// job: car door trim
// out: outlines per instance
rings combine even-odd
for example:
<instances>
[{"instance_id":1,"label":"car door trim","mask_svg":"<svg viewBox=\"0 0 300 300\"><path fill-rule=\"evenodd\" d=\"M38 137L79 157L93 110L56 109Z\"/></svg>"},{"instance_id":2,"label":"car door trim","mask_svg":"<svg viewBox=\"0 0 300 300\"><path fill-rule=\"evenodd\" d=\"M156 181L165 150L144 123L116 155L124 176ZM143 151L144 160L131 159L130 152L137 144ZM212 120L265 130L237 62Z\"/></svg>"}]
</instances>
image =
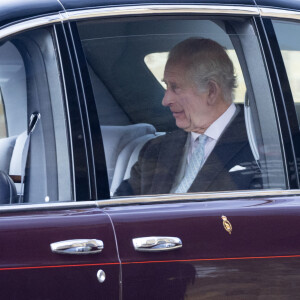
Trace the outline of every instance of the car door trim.
<instances>
[{"instance_id":1,"label":"car door trim","mask_svg":"<svg viewBox=\"0 0 300 300\"><path fill-rule=\"evenodd\" d=\"M196 258L192 259L180 260L162 260L152 261L154 260L149 261L145 260L146 261L130 261L122 262L121 265L142 264L165 263L188 262L214 261L248 260L275 259L281 259L300 258L300 255L294 254L296 255L267 256L249 257L226 257L202 258L198 259ZM8 267L0 268L0 271L21 270L43 269L58 268L82 267L99 266L120 265L120 262L111 262L109 263L104 263L82 264L58 265L48 265L44 266L40 265L36 266L12 267Z\"/></svg>"},{"instance_id":2,"label":"car door trim","mask_svg":"<svg viewBox=\"0 0 300 300\"><path fill-rule=\"evenodd\" d=\"M113 206L131 205L138 204L152 204L162 202L166 203L186 201L205 201L222 200L226 200L256 198L278 197L293 196L300 195L300 190L263 190L241 191L215 192L203 193L171 194L168 194L144 196L122 197L122 198L106 200L100 200L96 201L98 207L101 208Z\"/></svg>"},{"instance_id":3,"label":"car door trim","mask_svg":"<svg viewBox=\"0 0 300 300\"><path fill-rule=\"evenodd\" d=\"M146 5L134 6L112 7L108 7L88 9L83 9L67 11L62 11L55 14L24 20L12 24L8 24L0 29L0 39L7 37L14 34L22 32L26 30L36 28L45 25L55 24L65 22L98 17L123 16L128 15L165 14L180 14L184 13L195 14L221 15L252 16L258 16L259 12L258 8L252 6L214 5L203 5Z\"/></svg>"},{"instance_id":4,"label":"car door trim","mask_svg":"<svg viewBox=\"0 0 300 300\"><path fill-rule=\"evenodd\" d=\"M96 201L83 201L73 202L69 201L71 202L58 202L46 203L34 204L28 203L20 204L4 205L0 206L0 214L3 213L15 212L20 211L30 211L51 210L62 210L75 209L96 208L98 207Z\"/></svg>"},{"instance_id":5,"label":"car door trim","mask_svg":"<svg viewBox=\"0 0 300 300\"><path fill-rule=\"evenodd\" d=\"M17 270L23 270L40 269L59 268L78 267L83 267L98 266L117 265L121 264L118 262L111 262L109 263L102 263L84 264L79 264L61 265L48 265L44 266L40 265L36 266L15 267L8 267L0 268L0 271Z\"/></svg>"},{"instance_id":6,"label":"car door trim","mask_svg":"<svg viewBox=\"0 0 300 300\"><path fill-rule=\"evenodd\" d=\"M270 17L275 18L300 20L300 12L296 11L278 8L259 7L249 6L219 5L209 5L196 4L192 5L147 5L115 7L107 7L87 9L82 9L63 11L57 13L35 18L28 19L19 21L15 23L5 25L0 30L0 39L31 29L40 27L46 25L61 23L85 19L90 19L98 17L109 17L122 16L156 14L197 14L216 15L255 16Z\"/></svg>"},{"instance_id":7,"label":"car door trim","mask_svg":"<svg viewBox=\"0 0 300 300\"><path fill-rule=\"evenodd\" d=\"M122 262L122 265L141 264L165 263L188 262L192 262L213 261L221 261L242 260L247 260L276 259L298 258L300 258L300 255L294 254L296 255L292 255L264 256L260 256L254 257L256 256L242 257L226 257L202 258L198 259L196 258L192 259L180 260L162 260L152 261L154 260L148 261L130 261Z\"/></svg>"},{"instance_id":8,"label":"car door trim","mask_svg":"<svg viewBox=\"0 0 300 300\"><path fill-rule=\"evenodd\" d=\"M193 14L220 15L253 16L259 16L286 19L293 19L300 20L300 12L289 10L263 7L239 6L230 6L202 5L150 5L132 6L103 8L87 9L68 11L41 17L25 20L3 27L0 31L0 39L7 37L14 34L45 25L54 24L84 19L89 19L97 17L107 17L131 15L160 14L179 14L188 13ZM229 199L256 197L283 196L300 195L300 190L265 190L263 191L243 191L216 193L198 193L179 195L161 195L134 197L96 201L62 203L58 203L0 206L0 213L4 212L36 210L63 209L93 207L101 207L142 203L169 202L188 200L206 200Z\"/></svg>"},{"instance_id":9,"label":"car door trim","mask_svg":"<svg viewBox=\"0 0 300 300\"><path fill-rule=\"evenodd\" d=\"M91 201L65 202L58 202L35 204L17 204L0 206L0 214L3 213L26 211L55 210L61 210L91 208L102 208L116 206L142 204L167 203L187 201L202 201L225 200L243 199L246 200L250 198L259 198L295 196L300 196L300 190L296 189L294 190L263 190L241 191L216 192L202 193L172 194L161 194L145 196L139 196L125 197L113 199Z\"/></svg>"},{"instance_id":10,"label":"car door trim","mask_svg":"<svg viewBox=\"0 0 300 300\"><path fill-rule=\"evenodd\" d=\"M284 9L280 9L263 7L259 7L259 9L261 17L267 17L274 18L287 19L300 20L300 12L291 10Z\"/></svg>"},{"instance_id":11,"label":"car door trim","mask_svg":"<svg viewBox=\"0 0 300 300\"><path fill-rule=\"evenodd\" d=\"M168 5L163 4L159 5L147 5L131 6L115 7L101 8L81 10L71 11L67 11L66 13L68 20L73 20L88 19L98 17L122 16L127 15L163 14L167 13L174 14L172 13L178 14L183 13L200 14L228 15L226 14L235 15L245 15L258 16L259 12L258 8L252 6L214 5Z\"/></svg>"},{"instance_id":12,"label":"car door trim","mask_svg":"<svg viewBox=\"0 0 300 300\"><path fill-rule=\"evenodd\" d=\"M29 29L32 29L40 27L46 25L61 23L64 21L64 17L62 13L57 13L59 14L54 14L46 16L35 18L28 20L18 22L11 25L9 24L4 27L0 30L0 39L5 38L14 34L23 32Z\"/></svg>"}]
</instances>

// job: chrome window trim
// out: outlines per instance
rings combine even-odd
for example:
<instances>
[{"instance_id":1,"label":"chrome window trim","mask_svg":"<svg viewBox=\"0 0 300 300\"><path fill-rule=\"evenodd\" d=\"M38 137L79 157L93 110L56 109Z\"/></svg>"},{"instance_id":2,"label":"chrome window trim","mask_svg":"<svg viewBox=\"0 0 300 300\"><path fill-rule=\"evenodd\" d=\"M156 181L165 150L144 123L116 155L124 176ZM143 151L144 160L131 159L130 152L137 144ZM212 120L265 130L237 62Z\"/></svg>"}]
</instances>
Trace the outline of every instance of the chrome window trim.
<instances>
[{"instance_id":1,"label":"chrome window trim","mask_svg":"<svg viewBox=\"0 0 300 300\"><path fill-rule=\"evenodd\" d=\"M0 29L0 39L25 31L25 30L37 28L45 25L54 24L85 19L89 19L99 17L129 16L133 15L162 14L182 14L186 13L191 14L222 15L249 16L256 16L295 20L300 20L300 12L292 10L276 8L245 6L223 5L204 5L200 4L186 5L168 5L163 4L159 5L147 5L115 7L109 7L71 10L58 12L50 15L19 21L15 23L6 25Z\"/></svg>"},{"instance_id":2,"label":"chrome window trim","mask_svg":"<svg viewBox=\"0 0 300 300\"><path fill-rule=\"evenodd\" d=\"M63 210L76 209L93 208L97 208L98 206L96 201L85 201L77 202L72 201L68 202L55 202L35 204L27 203L22 204L2 205L0 207L0 216L2 212L3 213L10 213L22 211L26 212L27 211L33 211L54 210Z\"/></svg>"},{"instance_id":3,"label":"chrome window trim","mask_svg":"<svg viewBox=\"0 0 300 300\"><path fill-rule=\"evenodd\" d=\"M182 14L186 13L191 14L222 15L249 16L258 16L275 18L300 20L300 12L282 9L246 6L206 5L198 4L196 5L147 5L86 9L67 11L40 17L25 20L3 27L0 31L0 39L31 29L37 28L41 26L98 17L107 17L155 14ZM0 214L5 213L23 211L77 209L96 207L100 208L119 205L142 204L151 204L161 202L172 202L192 200L197 201L229 199L269 197L279 197L300 195L300 190L261 190L259 191L241 191L202 193L163 195L128 197L114 199L93 201L45 203L37 204L6 205L0 206Z\"/></svg>"},{"instance_id":4,"label":"chrome window trim","mask_svg":"<svg viewBox=\"0 0 300 300\"><path fill-rule=\"evenodd\" d=\"M213 5L204 5L200 4L196 5L167 5L163 4L161 5L151 5L129 6L120 7L98 8L92 9L71 11L67 11L66 13L68 20L76 20L93 18L98 17L122 16L127 15L163 14L167 13L174 14L186 13L197 14L210 14L225 15L229 14L233 15L244 15L259 16L259 9L255 7L245 6Z\"/></svg>"},{"instance_id":5,"label":"chrome window trim","mask_svg":"<svg viewBox=\"0 0 300 300\"><path fill-rule=\"evenodd\" d=\"M227 200L233 200L253 198L270 197L274 197L295 196L300 195L300 190L265 190L239 191L217 192L190 193L184 194L167 194L144 196L123 197L121 198L106 200L100 200L96 201L98 207L103 208L111 206L133 205L136 204L155 204L159 202L163 202L165 203L169 202L188 201L200 201Z\"/></svg>"},{"instance_id":6,"label":"chrome window trim","mask_svg":"<svg viewBox=\"0 0 300 300\"><path fill-rule=\"evenodd\" d=\"M83 9L60 12L46 16L23 20L13 24L3 27L0 31L0 39L7 37L14 34L22 32L26 30L35 28L46 25L78 20L84 19L88 19L97 17L122 16L128 15L163 14L167 13L174 14L188 13L193 14L210 14L225 15L229 14L231 15L242 16L246 15L251 16L259 16L259 12L258 8L249 6L209 5L200 5L149 5L114 7L95 8L89 9Z\"/></svg>"},{"instance_id":7,"label":"chrome window trim","mask_svg":"<svg viewBox=\"0 0 300 300\"><path fill-rule=\"evenodd\" d=\"M196 193L180 194L164 194L158 195L125 197L113 199L90 201L66 202L58 202L35 204L17 204L0 206L0 215L3 213L12 213L17 212L55 210L83 209L86 208L106 208L114 206L150 204L179 202L186 201L203 201L226 200L244 200L256 198L280 197L293 196L300 196L300 190L253 190L251 191L239 191L217 192Z\"/></svg>"},{"instance_id":8,"label":"chrome window trim","mask_svg":"<svg viewBox=\"0 0 300 300\"><path fill-rule=\"evenodd\" d=\"M266 17L280 19L281 19L300 20L300 13L299 11L295 11L286 9L273 8L261 7L259 9L261 17Z\"/></svg>"},{"instance_id":9,"label":"chrome window trim","mask_svg":"<svg viewBox=\"0 0 300 300\"><path fill-rule=\"evenodd\" d=\"M58 13L60 14L54 14L46 16L31 19L12 24L7 26L0 30L0 39L10 36L14 34L20 33L26 30L31 29L37 28L41 26L59 23L63 22L64 18L63 14Z\"/></svg>"}]
</instances>

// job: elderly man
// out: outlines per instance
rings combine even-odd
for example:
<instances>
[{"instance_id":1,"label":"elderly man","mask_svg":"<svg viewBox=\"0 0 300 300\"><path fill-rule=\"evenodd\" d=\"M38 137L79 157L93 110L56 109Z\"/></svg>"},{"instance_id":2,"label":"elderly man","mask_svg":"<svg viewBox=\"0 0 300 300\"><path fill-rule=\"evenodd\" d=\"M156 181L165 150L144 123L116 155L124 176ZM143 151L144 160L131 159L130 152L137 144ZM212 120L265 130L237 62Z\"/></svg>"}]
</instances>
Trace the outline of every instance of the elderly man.
<instances>
[{"instance_id":1,"label":"elderly man","mask_svg":"<svg viewBox=\"0 0 300 300\"><path fill-rule=\"evenodd\" d=\"M240 190L261 188L261 175L248 142L244 119L243 110L232 103L232 93L235 86L235 79L233 65L223 47L211 40L199 38L190 38L178 44L170 51L164 74L164 78L167 88L162 104L170 109L175 119L178 130L149 141L141 150L138 161L133 167L129 179L122 182L115 195L129 195L217 191Z\"/></svg>"}]
</instances>

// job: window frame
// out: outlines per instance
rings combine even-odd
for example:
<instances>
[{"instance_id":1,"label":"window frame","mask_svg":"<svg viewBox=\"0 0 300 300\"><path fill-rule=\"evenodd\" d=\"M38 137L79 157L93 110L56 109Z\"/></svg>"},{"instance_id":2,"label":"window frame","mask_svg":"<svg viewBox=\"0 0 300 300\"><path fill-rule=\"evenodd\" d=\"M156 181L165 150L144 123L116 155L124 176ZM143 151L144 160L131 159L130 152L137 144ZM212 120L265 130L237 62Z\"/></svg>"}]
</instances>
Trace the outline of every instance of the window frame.
<instances>
[{"instance_id":1,"label":"window frame","mask_svg":"<svg viewBox=\"0 0 300 300\"><path fill-rule=\"evenodd\" d=\"M283 156L284 172L286 174L284 174L287 185L287 189L291 189L291 185L289 183L290 177L291 177L288 173L286 165L284 149L284 148L281 144L281 151ZM180 18L181 17L187 17L187 15L180 13L176 13L178 14L172 14L172 16ZM255 15L251 17L254 23L254 30L256 29L255 26L257 26L257 21ZM200 14L200 13L196 15L198 16L199 14L199 17L209 17L205 14ZM277 119L276 122L278 130L280 130L280 125ZM271 92L272 94L272 85L269 79L266 79L270 82L270 86ZM89 20L92 18L84 18L84 20ZM275 110L275 118L277 118L276 111L276 107ZM153 195L153 197L156 197L160 195L155 194L157 195ZM266 67L266 72L268 76L268 70ZM191 196L194 197L195 193L192 193ZM279 135L278 134L280 140L281 138L280 133ZM79 18L80 19L76 21L80 21L83 19ZM262 49L262 51L262 57L264 54ZM139 197L137 196L131 196L137 198ZM258 39L259 44L260 43L260 39ZM90 83L90 77L89 79L89 85ZM234 191L230 192L232 193L236 192ZM214 192L217 194L220 192ZM95 15L94 13L93 17L93 19ZM296 185L292 185L293 187ZM121 202L121 198L119 198L120 200ZM247 17L249 18L248 14ZM141 15L138 16L141 17ZM147 17L149 17L148 14ZM197 195L199 194L197 193L196 193Z\"/></svg>"},{"instance_id":2,"label":"window frame","mask_svg":"<svg viewBox=\"0 0 300 300\"><path fill-rule=\"evenodd\" d=\"M110 8L103 8L74 10L68 13L54 14L48 16L38 17L32 20L25 20L7 27L0 30L0 38L4 38L25 30L45 25L50 23L54 24L58 24L85 19L90 19L96 17L112 17L122 15L132 15L164 13L174 14L179 13L214 15L212 14L224 15L233 14L236 16L247 16L258 17L261 15L267 17L273 16L279 14L289 19L299 18L300 14L291 13L288 11L275 9L271 10L244 6L238 7L227 6L199 5L169 5L167 11L163 5L142 5L138 7L133 6L122 9L120 7ZM147 196L131 198L133 197L109 200L108 197L105 201L96 201L97 206L124 205L138 203L169 202L186 200L190 199L201 201L211 199L228 199L247 198L273 196L285 196L300 195L300 191L296 188L290 187L290 189L283 190L247 191L234 191L223 193L198 193L178 196L174 195L163 195L160 197L151 197ZM0 211L47 209L51 208L56 209L59 207L75 207L85 205L82 203L54 203L46 204L30 204L25 207L16 205L0 207ZM64 81L64 89L66 94L70 92L69 88L66 88L66 84ZM262 25L260 31L260 35L265 35ZM94 202L88 201L86 205L90 205ZM81 180L74 181L75 186ZM66 50L64 55L70 55L66 53L70 50ZM62 74L69 74L65 70ZM66 66L62 66L63 71ZM61 39L59 38L59 44Z\"/></svg>"},{"instance_id":3,"label":"window frame","mask_svg":"<svg viewBox=\"0 0 300 300\"><path fill-rule=\"evenodd\" d=\"M73 197L72 201L86 201L95 200L92 189L94 189L92 180L93 176L93 172L89 166L89 139L86 133L87 131L86 124L84 124L83 119L86 114L83 108L84 96L82 89L82 84L80 80L80 75L77 54L74 48L73 35L68 22L63 23L65 24L54 24L57 51L59 62L59 66L62 77L62 84L64 91L64 96L65 116L67 120L67 128L69 140L69 147L72 172L72 179Z\"/></svg>"},{"instance_id":4,"label":"window frame","mask_svg":"<svg viewBox=\"0 0 300 300\"><path fill-rule=\"evenodd\" d=\"M71 56L64 28L60 18L55 19L53 16L39 18L35 20L22 22L0 30L0 39L5 41L17 38L37 29L49 29L51 32L51 38L53 46L54 56L56 60L59 77L61 93L61 97L64 114L63 118L66 125L66 132L68 148L68 153L70 169L70 179L71 197L60 201L74 201L83 200L87 201L91 200L90 188L88 172L86 156L81 155L86 152L86 142L82 137L84 136L81 121L82 117L77 104L78 100L77 87L75 83L73 67L74 62ZM58 173L48 175L53 179L57 181L58 175ZM50 197L50 201L59 201L59 198L54 197ZM25 205L36 205L28 199ZM47 206L47 198L43 204ZM53 24L48 24L51 19ZM70 106L73 113L70 113ZM53 18L58 21L53 22ZM78 125L78 116L80 121ZM60 183L56 182L58 187ZM24 27L20 26L24 23ZM73 116L77 114L77 118Z\"/></svg>"},{"instance_id":5,"label":"window frame","mask_svg":"<svg viewBox=\"0 0 300 300\"><path fill-rule=\"evenodd\" d=\"M272 56L278 70L278 79L280 83L282 90L282 96L284 103L285 107L285 111L282 110L278 113L281 113L281 119L285 119L288 124L290 129L291 143L293 148L295 159L295 169L296 171L294 177L297 177L300 182L300 167L299 163L300 159L300 128L293 95L284 61L279 44L277 37L277 34L273 25L272 21L283 21L292 23L300 25L299 19L281 18L280 19L278 15L276 18L264 18L263 21L265 25L267 37L269 41ZM289 144L287 147L291 147Z\"/></svg>"},{"instance_id":6,"label":"window frame","mask_svg":"<svg viewBox=\"0 0 300 300\"><path fill-rule=\"evenodd\" d=\"M263 46L273 88L274 94L274 98L276 105L275 107L277 111L279 124L280 124L282 139L285 151L285 157L287 168L287 173L289 181L289 189L296 189L300 187L299 178L299 172L296 159L300 157L299 136L299 130L295 107L289 82L284 63L274 29L270 18L259 18L257 21L258 30L260 31L261 40Z\"/></svg>"}]
</instances>

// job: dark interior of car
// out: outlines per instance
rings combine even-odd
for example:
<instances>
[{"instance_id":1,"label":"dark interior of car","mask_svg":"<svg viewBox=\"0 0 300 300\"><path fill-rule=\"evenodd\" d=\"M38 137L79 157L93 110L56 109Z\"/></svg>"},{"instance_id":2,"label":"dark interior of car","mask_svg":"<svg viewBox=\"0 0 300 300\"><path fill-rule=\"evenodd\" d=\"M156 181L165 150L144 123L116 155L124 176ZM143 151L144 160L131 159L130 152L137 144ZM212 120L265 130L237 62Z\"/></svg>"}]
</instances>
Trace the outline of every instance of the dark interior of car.
<instances>
[{"instance_id":1,"label":"dark interior of car","mask_svg":"<svg viewBox=\"0 0 300 300\"><path fill-rule=\"evenodd\" d=\"M138 18L118 18L111 20L97 20L78 22L77 26L86 58L102 133L110 189L112 196L122 180L129 177L131 168L136 161L140 151L147 141L176 129L175 122L168 108L162 106L161 102L164 94L164 88L160 82L161 78L156 78L145 62L145 56L154 53L166 53L179 42L193 36L213 39L228 50L236 53L247 89L241 98L234 100L244 107L249 140L256 162L266 160L262 145L266 144L265 137L269 135L269 128L261 128L258 111L267 112L268 108L261 102L256 102L258 93L261 99L269 97L259 79L260 68L253 67L259 59L253 54L259 52L259 48L255 49L252 39L257 40L250 22L244 20L215 18L211 19L187 17L176 18L163 16L156 19ZM41 112L42 121L31 142L28 173L24 197L32 202L39 202L46 197L66 201L71 199L71 170L67 175L65 170L70 170L70 165L63 164L71 161L67 155L66 134L61 129L66 127L65 121L59 117L64 110L59 92L53 84L58 78L55 68L51 67L53 60L50 52L43 53L43 47L51 49L51 36L48 31L37 30L35 34L30 34L6 43L0 47L0 64L5 65L0 71L2 95L7 126L7 137L0 139L0 169L11 175L21 176L22 151L29 119L32 113ZM35 53L36 60L28 62L27 52ZM6 163L17 156L17 164ZM269 179L265 178L265 186L270 186ZM48 74L44 78L35 74ZM49 90L39 88L49 86ZM17 142L21 135L23 141ZM7 65L8 57L12 62ZM57 112L48 114L53 109ZM40 182L37 188L35 182ZM165 68L162 62L161 69Z\"/></svg>"}]
</instances>

